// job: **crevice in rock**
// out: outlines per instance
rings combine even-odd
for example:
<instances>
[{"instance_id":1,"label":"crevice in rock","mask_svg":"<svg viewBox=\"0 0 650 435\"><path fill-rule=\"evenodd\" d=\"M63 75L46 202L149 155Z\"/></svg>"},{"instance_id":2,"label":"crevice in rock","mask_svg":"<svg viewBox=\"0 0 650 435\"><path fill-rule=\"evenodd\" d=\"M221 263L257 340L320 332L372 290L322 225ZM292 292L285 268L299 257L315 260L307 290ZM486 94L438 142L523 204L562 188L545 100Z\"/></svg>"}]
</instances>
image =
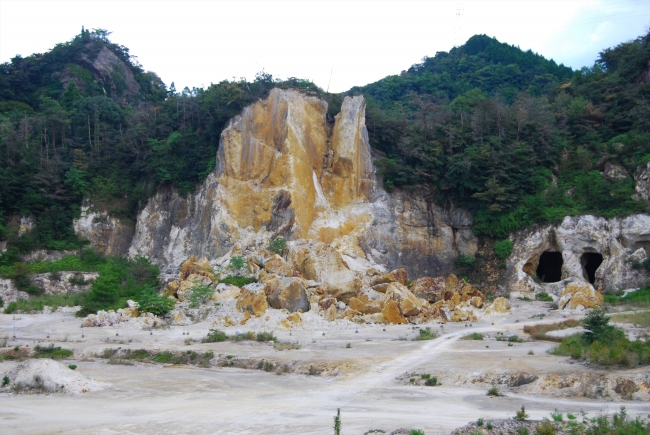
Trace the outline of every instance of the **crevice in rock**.
<instances>
[{"instance_id":1,"label":"crevice in rock","mask_svg":"<svg viewBox=\"0 0 650 435\"><path fill-rule=\"evenodd\" d=\"M549 283L557 282L561 281L563 260L562 253L560 252L554 252L546 251L541 254L538 265L536 270L536 274L542 282Z\"/></svg>"},{"instance_id":2,"label":"crevice in rock","mask_svg":"<svg viewBox=\"0 0 650 435\"><path fill-rule=\"evenodd\" d=\"M592 284L596 283L595 282L595 275L596 271L603 261L603 257L602 254L594 252L586 252L581 255L580 259L584 277L586 279Z\"/></svg>"}]
</instances>

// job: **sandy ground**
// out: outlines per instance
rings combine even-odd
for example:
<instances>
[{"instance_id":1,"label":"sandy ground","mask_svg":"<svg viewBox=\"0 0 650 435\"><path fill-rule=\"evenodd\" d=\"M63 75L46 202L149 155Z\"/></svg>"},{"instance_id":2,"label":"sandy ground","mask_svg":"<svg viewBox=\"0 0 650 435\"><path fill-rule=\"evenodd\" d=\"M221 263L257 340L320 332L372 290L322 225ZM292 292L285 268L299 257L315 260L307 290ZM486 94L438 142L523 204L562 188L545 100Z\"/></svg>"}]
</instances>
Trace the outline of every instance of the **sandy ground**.
<instances>
[{"instance_id":1,"label":"sandy ground","mask_svg":"<svg viewBox=\"0 0 650 435\"><path fill-rule=\"evenodd\" d=\"M478 418L509 418L524 404L532 419L546 417L555 409L594 416L601 412L614 412L624 403L629 414L646 416L650 411L648 402L555 397L551 394L529 394L525 388L505 392L505 397L487 397L485 383L457 382L462 376L478 372L521 371L540 374L545 372L578 373L594 369L545 353L551 344L542 342L520 343L511 346L493 339L498 332L522 334L524 324L564 321L566 314L548 312L544 303L516 303L512 314L472 324L471 328L463 324L429 325L442 336L432 341L410 341L419 333L410 325L383 326L335 327L316 330L298 329L275 332L280 341L300 342L301 349L278 351L270 344L253 342L185 343L187 327L174 327L150 332L136 329L80 328L80 320L68 315L0 315L0 337L9 336L8 346L31 346L51 343L75 351L75 357L65 362L77 364L79 373L110 383L113 387L103 391L76 395L0 395L0 433L13 434L233 434L331 434L336 409L341 408L343 434L360 434L372 429L393 430L401 427L423 429L427 435L443 434ZM111 365L93 355L107 347L140 349L214 351L215 355L232 355L236 358L267 358L277 362L296 361L328 367L321 377L291 373L279 375L262 371L222 367L205 369L187 366L164 366L151 364ZM404 379L409 373L440 373L444 385L435 387L410 385ZM211 325L205 323L189 326L189 337L198 339L206 334ZM481 332L492 337L484 341L458 340L469 332ZM9 372L17 363L2 362L0 373ZM230 335L237 329L248 330L244 327L226 329ZM533 315L546 313L541 321Z\"/></svg>"}]
</instances>

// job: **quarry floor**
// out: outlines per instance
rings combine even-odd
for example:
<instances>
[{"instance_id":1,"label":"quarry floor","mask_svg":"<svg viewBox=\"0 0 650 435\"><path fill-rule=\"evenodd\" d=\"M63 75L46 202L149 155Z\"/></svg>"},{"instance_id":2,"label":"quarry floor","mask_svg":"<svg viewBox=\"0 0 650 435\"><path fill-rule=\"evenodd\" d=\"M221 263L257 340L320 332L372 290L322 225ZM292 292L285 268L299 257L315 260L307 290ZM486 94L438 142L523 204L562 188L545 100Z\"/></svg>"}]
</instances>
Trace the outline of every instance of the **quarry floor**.
<instances>
[{"instance_id":1,"label":"quarry floor","mask_svg":"<svg viewBox=\"0 0 650 435\"><path fill-rule=\"evenodd\" d=\"M0 315L0 337L9 336L8 346L56 345L75 350L75 357L63 362L77 365L79 373L112 384L111 389L78 395L24 395L0 394L0 434L331 434L336 409L341 408L342 434L360 434L379 428L389 433L398 428L421 429L428 435L442 435L479 418L510 418L523 404L532 419L547 417L555 409L594 417L602 412L614 412L623 404L631 415L647 416L650 410L649 402L633 401L599 400L580 397L560 397L552 392L541 394L524 394L506 390L503 397L488 397L486 384L460 384L447 380L457 374L515 371L542 374L546 372L571 373L594 369L545 352L554 344L545 342L516 343L512 346L493 340L496 332L523 335L523 325L565 320L566 314L550 312L544 303L515 302L511 314L473 323L471 327L461 324L429 325L442 334L436 340L412 341L419 333L409 325L377 326L335 325L325 322L317 328L274 331L280 342L299 342L300 349L277 351L272 344L255 342L185 343L186 338L203 338L211 326L207 323L152 331L105 328L80 328L80 319L61 314L17 315ZM266 358L278 363L296 361L326 369L320 376L291 373L286 374L226 367L203 368L152 364L110 365L93 355L108 347L159 350L213 350L216 355L232 355L236 358ZM406 380L415 373L440 374L441 386L410 385ZM480 341L459 340L472 331L487 334L493 338ZM17 363L0 362L0 373L9 372ZM248 330L245 326L224 329L230 334ZM543 320L533 316L545 313Z\"/></svg>"}]
</instances>

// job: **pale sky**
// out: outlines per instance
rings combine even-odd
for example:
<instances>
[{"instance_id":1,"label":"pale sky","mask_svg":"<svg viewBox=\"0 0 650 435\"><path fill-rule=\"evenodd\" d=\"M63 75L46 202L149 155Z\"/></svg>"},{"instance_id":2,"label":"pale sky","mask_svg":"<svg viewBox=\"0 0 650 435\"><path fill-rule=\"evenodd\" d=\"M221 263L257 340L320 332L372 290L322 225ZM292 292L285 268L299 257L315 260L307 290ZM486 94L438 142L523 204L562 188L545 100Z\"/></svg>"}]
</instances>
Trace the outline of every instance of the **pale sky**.
<instances>
[{"instance_id":1,"label":"pale sky","mask_svg":"<svg viewBox=\"0 0 650 435\"><path fill-rule=\"evenodd\" d=\"M82 25L89 29L100 28L112 31L111 40L127 47L145 69L156 72L168 86L174 81L177 90L187 87L204 87L222 80L244 77L250 80L262 69L280 78L294 77L310 79L324 89L337 92L376 81L388 75L398 74L426 56L433 57L437 51L448 51L455 45L461 45L473 34L486 34L504 42L532 50L573 68L593 65L599 51L645 34L650 24L650 0L549 0L471 1L313 0L291 1L219 0L187 1L157 0L67 0L0 0L0 62L6 62L17 54L24 56L49 50L57 43L69 40L80 32Z\"/></svg>"}]
</instances>

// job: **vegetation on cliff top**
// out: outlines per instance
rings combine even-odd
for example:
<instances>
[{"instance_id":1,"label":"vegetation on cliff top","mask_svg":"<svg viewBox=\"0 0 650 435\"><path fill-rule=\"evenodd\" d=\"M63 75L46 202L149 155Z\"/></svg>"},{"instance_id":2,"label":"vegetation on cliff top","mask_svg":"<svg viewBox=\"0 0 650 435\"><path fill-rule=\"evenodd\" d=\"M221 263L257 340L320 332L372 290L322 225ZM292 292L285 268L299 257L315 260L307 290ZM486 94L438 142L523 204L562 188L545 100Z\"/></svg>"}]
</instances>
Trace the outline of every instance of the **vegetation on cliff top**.
<instances>
[{"instance_id":1,"label":"vegetation on cliff top","mask_svg":"<svg viewBox=\"0 0 650 435\"><path fill-rule=\"evenodd\" d=\"M567 214L590 213L611 217L644 211L643 204L631 199L635 185L631 177L611 181L601 174L603 158L623 166L630 174L650 159L650 84L647 80L650 34L602 52L595 66L576 71L480 34L448 53L440 52L403 72L345 94L364 94L368 101L367 123L371 145L382 155L377 161L387 189L404 188L446 207L452 204L473 210L475 233L504 238L510 231L538 222L556 222ZM151 194L161 187L174 185L182 195L194 189L214 167L220 134L228 120L275 87L310 90L330 102L329 118L337 111L344 94L327 94L306 80L279 81L263 71L251 82L240 79L177 92L173 84L168 88L153 72L145 72L125 47L112 43L105 30L85 31L44 54L15 58L0 67L0 239L8 239L10 248L3 261L35 248L76 249L84 244L75 236L71 223L85 197L120 218L133 219ZM16 216L34 216L37 224L32 232L19 238Z\"/></svg>"}]
</instances>

